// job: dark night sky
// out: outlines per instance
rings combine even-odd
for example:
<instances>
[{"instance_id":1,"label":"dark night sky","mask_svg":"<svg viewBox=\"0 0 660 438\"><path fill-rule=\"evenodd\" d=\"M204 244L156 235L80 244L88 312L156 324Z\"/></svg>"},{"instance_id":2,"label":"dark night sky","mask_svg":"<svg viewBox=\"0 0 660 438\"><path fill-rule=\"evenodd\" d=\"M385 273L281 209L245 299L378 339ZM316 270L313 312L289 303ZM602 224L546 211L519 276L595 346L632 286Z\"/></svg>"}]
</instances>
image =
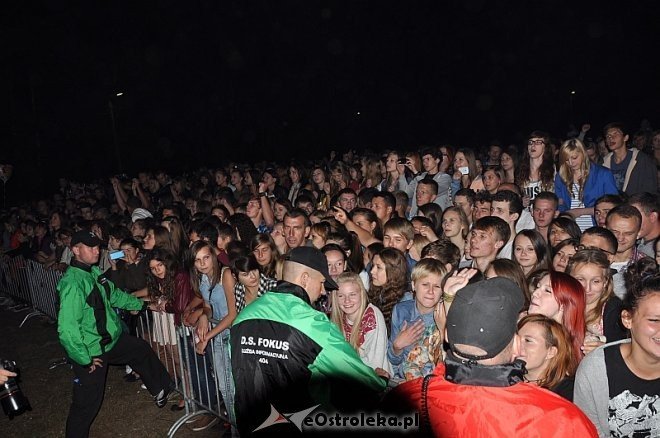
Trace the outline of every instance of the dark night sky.
<instances>
[{"instance_id":1,"label":"dark night sky","mask_svg":"<svg viewBox=\"0 0 660 438\"><path fill-rule=\"evenodd\" d=\"M320 157L332 148L411 148L430 143L450 142L466 146L482 145L493 138L512 142L533 129L545 129L560 137L566 133L568 124L590 121L598 131L608 120L624 120L634 132L642 118L648 118L656 129L660 124L657 109L659 98L657 2L585 2L563 1L491 2L476 0L440 2L343 2L123 1L105 2L18 2L5 6L0 21L2 36L0 161L15 164L13 184L29 192L37 184L48 187L54 176L79 175L80 179L117 172L109 104L112 99L124 172L163 167L175 172L230 160L254 161L258 158L285 161L293 157ZM577 90L571 108L570 90Z\"/></svg>"}]
</instances>

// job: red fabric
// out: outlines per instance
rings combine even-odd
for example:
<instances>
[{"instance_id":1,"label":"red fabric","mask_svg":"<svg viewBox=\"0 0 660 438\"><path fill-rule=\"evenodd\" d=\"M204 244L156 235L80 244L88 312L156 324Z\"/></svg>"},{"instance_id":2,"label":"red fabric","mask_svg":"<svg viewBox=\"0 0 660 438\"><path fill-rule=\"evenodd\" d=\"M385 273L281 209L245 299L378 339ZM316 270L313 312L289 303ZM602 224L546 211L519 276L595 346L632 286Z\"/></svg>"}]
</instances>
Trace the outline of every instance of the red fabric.
<instances>
[{"instance_id":1,"label":"red fabric","mask_svg":"<svg viewBox=\"0 0 660 438\"><path fill-rule=\"evenodd\" d=\"M217 255L217 259L221 266L229 266L230 262L228 256L228 255L225 250L221 249L220 248Z\"/></svg>"},{"instance_id":2,"label":"red fabric","mask_svg":"<svg viewBox=\"0 0 660 438\"><path fill-rule=\"evenodd\" d=\"M193 299L195 295L190 282L190 277L187 271L179 271L175 277L175 291L173 299L166 304L166 312L170 313L174 313L174 320L176 326L181 325L181 316L189 302Z\"/></svg>"},{"instance_id":3,"label":"red fabric","mask_svg":"<svg viewBox=\"0 0 660 438\"><path fill-rule=\"evenodd\" d=\"M429 384L427 401L431 426L434 436L443 437L598 437L597 430L591 422L577 406L551 392L528 383L521 383L508 387L492 387L461 385L446 381L444 377L445 367L441 362L432 373L436 375ZM407 403L409 407L419 412L422 419L421 403L422 379L420 378L400 385L389 395Z\"/></svg>"}]
</instances>

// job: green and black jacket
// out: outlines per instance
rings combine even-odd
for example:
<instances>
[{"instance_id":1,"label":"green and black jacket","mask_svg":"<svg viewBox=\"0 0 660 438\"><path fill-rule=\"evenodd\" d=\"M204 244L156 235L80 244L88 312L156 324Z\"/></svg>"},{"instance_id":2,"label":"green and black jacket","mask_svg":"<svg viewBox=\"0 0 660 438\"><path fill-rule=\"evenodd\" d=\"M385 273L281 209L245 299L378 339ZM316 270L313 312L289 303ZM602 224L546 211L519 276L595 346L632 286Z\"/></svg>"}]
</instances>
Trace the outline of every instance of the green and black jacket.
<instances>
[{"instance_id":1,"label":"green and black jacket","mask_svg":"<svg viewBox=\"0 0 660 438\"><path fill-rule=\"evenodd\" d=\"M97 266L92 266L73 260L71 264L57 286L60 300L60 306L58 316L58 327L59 339L69 358L84 367L90 366L93 359L112 349L117 341L122 331L118 316L112 307L130 310L142 310L148 304L117 288L114 284L105 278Z\"/></svg>"},{"instance_id":2,"label":"green and black jacket","mask_svg":"<svg viewBox=\"0 0 660 438\"><path fill-rule=\"evenodd\" d=\"M343 412L366 408L376 403L386 386L386 381L377 375L373 369L363 363L358 354L347 342L336 326L322 313L312 309L306 290L296 285L281 280L276 287L243 309L238 315L230 331L231 361L236 390L235 403L236 418L241 436L251 434L271 413L271 404L279 413L293 413L321 404L324 411L335 410Z\"/></svg>"}]
</instances>

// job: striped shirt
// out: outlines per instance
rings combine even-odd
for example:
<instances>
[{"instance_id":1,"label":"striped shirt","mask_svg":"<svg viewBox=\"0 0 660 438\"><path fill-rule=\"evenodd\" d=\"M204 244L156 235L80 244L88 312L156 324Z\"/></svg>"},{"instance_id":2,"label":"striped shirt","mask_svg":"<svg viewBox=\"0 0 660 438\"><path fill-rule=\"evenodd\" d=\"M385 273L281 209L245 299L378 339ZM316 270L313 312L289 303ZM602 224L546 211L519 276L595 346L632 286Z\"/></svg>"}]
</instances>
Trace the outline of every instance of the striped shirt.
<instances>
[{"instance_id":1,"label":"striped shirt","mask_svg":"<svg viewBox=\"0 0 660 438\"><path fill-rule=\"evenodd\" d=\"M585 208L583 201L579 197L579 192L580 188L577 183L573 183L571 194L571 202L570 209ZM593 227L593 220L591 215L582 215L574 219L582 232L589 228Z\"/></svg>"}]
</instances>

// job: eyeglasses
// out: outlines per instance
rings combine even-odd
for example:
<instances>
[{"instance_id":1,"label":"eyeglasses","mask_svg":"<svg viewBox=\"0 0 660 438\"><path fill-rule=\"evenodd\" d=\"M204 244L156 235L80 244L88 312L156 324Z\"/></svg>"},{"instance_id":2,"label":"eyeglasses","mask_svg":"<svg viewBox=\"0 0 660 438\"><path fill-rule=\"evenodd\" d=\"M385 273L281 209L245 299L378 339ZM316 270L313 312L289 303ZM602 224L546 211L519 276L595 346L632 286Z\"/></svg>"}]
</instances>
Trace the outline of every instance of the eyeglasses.
<instances>
[{"instance_id":1,"label":"eyeglasses","mask_svg":"<svg viewBox=\"0 0 660 438\"><path fill-rule=\"evenodd\" d=\"M527 144L530 145L544 145L545 143L545 141L541 139L532 140L534 139L530 140L528 140Z\"/></svg>"},{"instance_id":2,"label":"eyeglasses","mask_svg":"<svg viewBox=\"0 0 660 438\"><path fill-rule=\"evenodd\" d=\"M614 253L598 247L594 247L586 246L581 244L576 247L578 251L583 250L598 250L606 253L610 255L615 255Z\"/></svg>"}]
</instances>

